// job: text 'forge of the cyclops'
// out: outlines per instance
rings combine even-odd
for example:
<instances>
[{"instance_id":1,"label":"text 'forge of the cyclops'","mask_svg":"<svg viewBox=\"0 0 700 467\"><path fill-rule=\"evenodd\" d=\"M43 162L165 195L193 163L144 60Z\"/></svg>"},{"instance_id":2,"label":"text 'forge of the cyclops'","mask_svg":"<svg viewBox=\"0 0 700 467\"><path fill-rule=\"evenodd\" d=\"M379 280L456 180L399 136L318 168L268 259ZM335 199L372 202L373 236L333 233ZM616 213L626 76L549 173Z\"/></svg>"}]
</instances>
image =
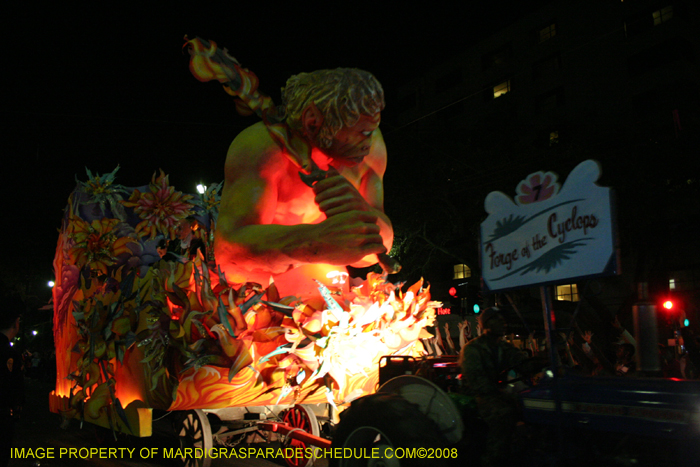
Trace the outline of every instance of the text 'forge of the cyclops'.
<instances>
[{"instance_id":1,"label":"text 'forge of the cyclops'","mask_svg":"<svg viewBox=\"0 0 700 467\"><path fill-rule=\"evenodd\" d=\"M619 270L616 243L613 192L611 188L598 186L596 182L602 173L597 161L587 160L576 166L561 187L556 173L539 171L529 175L517 185L515 200L501 192L492 192L485 198L485 209L488 214L480 229L480 249L484 287L492 292L530 286L571 282L575 279L616 274Z\"/></svg>"}]
</instances>

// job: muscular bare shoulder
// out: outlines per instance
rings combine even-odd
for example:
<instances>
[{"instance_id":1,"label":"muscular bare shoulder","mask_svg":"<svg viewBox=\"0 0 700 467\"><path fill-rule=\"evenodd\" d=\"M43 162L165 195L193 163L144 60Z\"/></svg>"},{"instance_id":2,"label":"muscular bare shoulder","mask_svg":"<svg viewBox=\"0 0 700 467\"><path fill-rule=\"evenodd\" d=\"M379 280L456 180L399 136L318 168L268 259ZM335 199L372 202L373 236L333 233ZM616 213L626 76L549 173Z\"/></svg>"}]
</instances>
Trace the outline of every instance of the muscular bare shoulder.
<instances>
[{"instance_id":1,"label":"muscular bare shoulder","mask_svg":"<svg viewBox=\"0 0 700 467\"><path fill-rule=\"evenodd\" d=\"M230 145L227 155L225 169L227 179L245 173L263 173L274 170L287 162L283 156L281 148L274 142L265 126L261 121L240 132Z\"/></svg>"},{"instance_id":2,"label":"muscular bare shoulder","mask_svg":"<svg viewBox=\"0 0 700 467\"><path fill-rule=\"evenodd\" d=\"M371 182L376 178L381 182L387 167L387 153L385 144L381 133L378 128L374 133L371 147L369 153L359 165L352 167L343 167L340 172L357 187L364 183Z\"/></svg>"},{"instance_id":3,"label":"muscular bare shoulder","mask_svg":"<svg viewBox=\"0 0 700 467\"><path fill-rule=\"evenodd\" d=\"M378 175L382 178L386 170L387 162L387 152L383 136L379 128L377 128L373 136L372 145L370 149L370 152L365 159L366 164Z\"/></svg>"}]
</instances>

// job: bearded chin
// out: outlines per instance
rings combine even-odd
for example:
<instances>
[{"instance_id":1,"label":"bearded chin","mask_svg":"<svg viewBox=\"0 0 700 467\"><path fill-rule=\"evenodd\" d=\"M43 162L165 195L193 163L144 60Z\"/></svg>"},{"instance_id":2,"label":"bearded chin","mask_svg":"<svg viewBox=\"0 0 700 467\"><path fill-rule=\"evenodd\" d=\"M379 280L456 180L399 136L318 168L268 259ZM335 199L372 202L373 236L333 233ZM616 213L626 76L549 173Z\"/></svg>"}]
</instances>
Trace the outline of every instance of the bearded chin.
<instances>
[{"instance_id":1,"label":"bearded chin","mask_svg":"<svg viewBox=\"0 0 700 467\"><path fill-rule=\"evenodd\" d=\"M312 140L313 144L320 149L327 149L331 147L333 142L334 133L328 129L322 128Z\"/></svg>"}]
</instances>

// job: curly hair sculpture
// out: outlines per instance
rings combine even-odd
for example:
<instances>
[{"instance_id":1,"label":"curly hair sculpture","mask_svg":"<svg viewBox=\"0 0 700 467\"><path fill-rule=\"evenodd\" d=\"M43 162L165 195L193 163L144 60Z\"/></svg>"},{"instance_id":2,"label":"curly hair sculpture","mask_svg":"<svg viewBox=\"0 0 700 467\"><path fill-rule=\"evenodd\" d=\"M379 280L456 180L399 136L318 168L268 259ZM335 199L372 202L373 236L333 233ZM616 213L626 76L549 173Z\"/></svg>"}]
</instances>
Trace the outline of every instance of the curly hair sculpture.
<instances>
[{"instance_id":1,"label":"curly hair sculpture","mask_svg":"<svg viewBox=\"0 0 700 467\"><path fill-rule=\"evenodd\" d=\"M282 90L282 97L286 114L286 122L293 131L302 132L302 116L305 109L311 104L315 104L324 117L323 126L315 139L318 146L322 148L329 147L335 134L344 126L350 127L356 124L361 115L374 115L384 109L385 104L382 86L372 74L362 70L350 68L339 68L331 70L321 70L295 75L289 78Z\"/></svg>"}]
</instances>

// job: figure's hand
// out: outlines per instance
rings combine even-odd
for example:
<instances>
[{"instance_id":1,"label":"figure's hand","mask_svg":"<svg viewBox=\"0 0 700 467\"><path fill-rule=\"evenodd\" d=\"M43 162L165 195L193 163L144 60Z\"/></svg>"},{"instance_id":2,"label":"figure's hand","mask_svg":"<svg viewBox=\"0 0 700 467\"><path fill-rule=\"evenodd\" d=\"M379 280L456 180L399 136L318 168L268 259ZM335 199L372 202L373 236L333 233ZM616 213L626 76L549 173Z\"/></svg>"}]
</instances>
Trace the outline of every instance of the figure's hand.
<instances>
[{"instance_id":1,"label":"figure's hand","mask_svg":"<svg viewBox=\"0 0 700 467\"><path fill-rule=\"evenodd\" d=\"M312 263L321 262L340 265L357 263L368 255L386 253L387 251L380 233L380 228L377 224L377 216L371 213L359 211L348 211L329 217L319 224L315 224L313 237L307 240L309 254L305 261Z\"/></svg>"},{"instance_id":2,"label":"figure's hand","mask_svg":"<svg viewBox=\"0 0 700 467\"><path fill-rule=\"evenodd\" d=\"M328 172L328 177L316 183L313 187L314 193L316 194L315 201L318 205L320 210L325 213L327 217L350 211L372 211L372 208L353 185L335 169L331 167Z\"/></svg>"}]
</instances>

